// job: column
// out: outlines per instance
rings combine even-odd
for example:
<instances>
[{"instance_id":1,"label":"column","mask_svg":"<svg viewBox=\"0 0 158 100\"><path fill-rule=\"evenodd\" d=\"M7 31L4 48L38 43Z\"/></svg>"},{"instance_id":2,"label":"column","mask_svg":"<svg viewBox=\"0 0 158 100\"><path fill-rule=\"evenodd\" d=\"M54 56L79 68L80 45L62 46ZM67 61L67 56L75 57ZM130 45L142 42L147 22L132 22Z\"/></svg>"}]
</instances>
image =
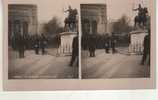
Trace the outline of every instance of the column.
<instances>
[{"instance_id":1,"label":"column","mask_svg":"<svg viewBox=\"0 0 158 100\"><path fill-rule=\"evenodd\" d=\"M23 35L24 35L23 30L23 22L20 21L20 26L19 24L20 28L20 34Z\"/></svg>"},{"instance_id":2,"label":"column","mask_svg":"<svg viewBox=\"0 0 158 100\"><path fill-rule=\"evenodd\" d=\"M89 21L90 27L90 34L94 34L92 32L92 20Z\"/></svg>"}]
</instances>

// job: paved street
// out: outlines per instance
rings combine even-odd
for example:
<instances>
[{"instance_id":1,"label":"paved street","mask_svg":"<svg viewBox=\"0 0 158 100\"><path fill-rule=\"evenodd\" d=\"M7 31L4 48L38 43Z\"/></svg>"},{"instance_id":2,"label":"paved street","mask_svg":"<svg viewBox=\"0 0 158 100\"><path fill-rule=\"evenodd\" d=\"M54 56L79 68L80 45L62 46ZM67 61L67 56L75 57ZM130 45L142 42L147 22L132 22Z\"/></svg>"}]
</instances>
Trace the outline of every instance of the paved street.
<instances>
[{"instance_id":1,"label":"paved street","mask_svg":"<svg viewBox=\"0 0 158 100\"><path fill-rule=\"evenodd\" d=\"M118 51L118 53L114 54L106 54L104 50L97 50L96 53L96 57L92 58L91 58L87 55L89 54L88 51L82 51L82 78L136 78L149 77L149 67L147 67L140 65L141 60L142 56L143 55L127 55L127 49L124 49L120 48L122 49L117 49Z\"/></svg>"},{"instance_id":2,"label":"paved street","mask_svg":"<svg viewBox=\"0 0 158 100\"><path fill-rule=\"evenodd\" d=\"M12 58L10 59L9 60L9 78L14 78L25 79L29 78L38 79L53 79L74 78L78 78L78 68L76 67L70 67L69 64L71 57L72 56L56 56L56 50L47 50L48 52L48 54L44 55L35 55L34 51L30 50L32 51L26 51L25 54L25 58L19 59L18 57L18 53L14 51L10 51L9 54L9 58Z\"/></svg>"},{"instance_id":3,"label":"paved street","mask_svg":"<svg viewBox=\"0 0 158 100\"><path fill-rule=\"evenodd\" d=\"M70 67L69 64L71 56L56 56L56 50L53 50L49 49L46 51L48 51L46 55L35 55L34 51L26 51L25 54L25 58L21 59L18 58L18 53L14 51L10 51L9 54L9 59L10 57L9 64L9 78L22 79L26 79L30 78L37 79L53 79L78 78L78 68L76 67ZM126 55L128 54L126 49L120 48L116 54L106 54L104 50L97 50L96 53L96 57L92 58L88 57L89 52L87 51L82 51L82 78L91 78L89 79L96 78L136 78L149 77L149 68L148 68L144 66L140 65L142 55Z\"/></svg>"}]
</instances>

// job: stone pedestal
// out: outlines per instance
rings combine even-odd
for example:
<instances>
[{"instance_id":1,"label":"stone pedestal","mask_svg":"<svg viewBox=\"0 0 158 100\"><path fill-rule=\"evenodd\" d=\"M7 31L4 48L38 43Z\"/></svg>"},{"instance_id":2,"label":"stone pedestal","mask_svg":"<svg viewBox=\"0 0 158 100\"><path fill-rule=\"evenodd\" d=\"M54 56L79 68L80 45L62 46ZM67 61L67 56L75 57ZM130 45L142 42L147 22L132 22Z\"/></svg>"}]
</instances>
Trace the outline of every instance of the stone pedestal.
<instances>
[{"instance_id":1,"label":"stone pedestal","mask_svg":"<svg viewBox=\"0 0 158 100\"><path fill-rule=\"evenodd\" d=\"M61 39L61 44L58 49L58 54L61 55L71 55L72 53L72 45L73 39L77 34L77 32L64 32L60 33L60 39L61 37L60 41Z\"/></svg>"},{"instance_id":2,"label":"stone pedestal","mask_svg":"<svg viewBox=\"0 0 158 100\"><path fill-rule=\"evenodd\" d=\"M130 32L130 39L129 52L131 54L142 54L143 52L144 46L143 48L144 37L148 34L147 30L138 30Z\"/></svg>"}]
</instances>

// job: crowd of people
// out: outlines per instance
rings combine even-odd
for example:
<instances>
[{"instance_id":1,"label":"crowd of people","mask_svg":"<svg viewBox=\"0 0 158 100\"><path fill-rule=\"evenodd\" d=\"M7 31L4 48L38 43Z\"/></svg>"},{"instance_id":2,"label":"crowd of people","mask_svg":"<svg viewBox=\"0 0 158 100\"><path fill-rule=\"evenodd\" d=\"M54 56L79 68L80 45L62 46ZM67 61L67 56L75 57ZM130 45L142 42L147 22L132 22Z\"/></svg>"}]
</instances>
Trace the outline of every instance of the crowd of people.
<instances>
[{"instance_id":1,"label":"crowd of people","mask_svg":"<svg viewBox=\"0 0 158 100\"><path fill-rule=\"evenodd\" d=\"M27 50L31 50L32 48L35 52L35 54L39 54L40 49L42 51L40 52L44 55L46 53L45 49L47 45L48 41L47 37L43 34L39 35L38 34L32 35L25 35L18 34L14 35L12 38L11 36L11 40L10 42L12 43L10 43L13 50L15 50L19 52L19 58L24 58L25 56L25 51Z\"/></svg>"},{"instance_id":2,"label":"crowd of people","mask_svg":"<svg viewBox=\"0 0 158 100\"><path fill-rule=\"evenodd\" d=\"M95 57L95 53L96 49L105 49L105 53L111 53L109 52L111 48L112 54L113 54L117 52L116 47L116 43L118 42L117 38L113 35L110 36L108 35L99 36L95 35L85 35L87 36L82 36L82 49L84 50L88 50L89 52L89 56L91 57ZM148 36L147 34L144 38L143 47L144 47L143 54L141 62L141 65L144 65L146 62L149 66L150 62L150 30L148 30Z\"/></svg>"},{"instance_id":3,"label":"crowd of people","mask_svg":"<svg viewBox=\"0 0 158 100\"><path fill-rule=\"evenodd\" d=\"M110 36L107 34L102 36L92 35L87 35L82 37L82 49L85 50L89 50L90 56L91 57L95 57L95 53L96 49L102 49L104 48L106 53L110 53L109 52L111 48L113 54L114 53L116 52L116 48L115 50L116 46L116 40L117 40L115 36L113 35Z\"/></svg>"},{"instance_id":4,"label":"crowd of people","mask_svg":"<svg viewBox=\"0 0 158 100\"><path fill-rule=\"evenodd\" d=\"M40 50L42 55L46 54L46 50L45 49L48 45L48 39L44 34L38 35L37 34L33 35L24 35L18 34L11 38L11 45L12 49L13 49L19 52L19 58L24 58L25 56L25 51L28 50L34 50L36 55L40 54ZM115 36L113 35L110 36L108 35L99 36L95 35L85 35L87 36L82 36L81 45L82 45L82 49L90 51L89 52L89 56L91 57L95 57L95 53L96 49L105 49L105 53L110 53L109 51L111 50L113 54L116 53L116 40L117 40ZM150 33L149 31L149 35L145 36L144 41L144 48L143 55L141 63L143 65L147 59L150 59ZM70 66L72 66L75 61L78 57L79 50L78 49L78 36L74 37L72 45L72 57L70 62ZM59 41L58 37L57 40Z\"/></svg>"}]
</instances>

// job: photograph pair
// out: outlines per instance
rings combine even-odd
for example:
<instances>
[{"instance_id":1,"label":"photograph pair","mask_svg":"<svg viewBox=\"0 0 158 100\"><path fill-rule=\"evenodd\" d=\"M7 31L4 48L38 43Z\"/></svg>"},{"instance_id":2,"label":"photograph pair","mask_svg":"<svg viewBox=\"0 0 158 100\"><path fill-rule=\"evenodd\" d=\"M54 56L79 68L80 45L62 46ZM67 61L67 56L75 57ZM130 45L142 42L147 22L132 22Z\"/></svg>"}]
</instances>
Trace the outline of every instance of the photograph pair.
<instances>
[{"instance_id":1,"label":"photograph pair","mask_svg":"<svg viewBox=\"0 0 158 100\"><path fill-rule=\"evenodd\" d=\"M21 2L17 0L12 0L8 4L8 34L7 32L8 40L7 44L8 50L8 80L19 79L108 79L131 78L150 78L151 74L150 68L151 62L150 57L151 59L151 44L151 40L150 36L156 33L152 33L151 29L151 11L152 13L151 7L150 0L101 0L100 2L87 0L89 2L85 2L82 0L58 0L62 2L60 2L53 0L29 0L29 3Z\"/></svg>"}]
</instances>

